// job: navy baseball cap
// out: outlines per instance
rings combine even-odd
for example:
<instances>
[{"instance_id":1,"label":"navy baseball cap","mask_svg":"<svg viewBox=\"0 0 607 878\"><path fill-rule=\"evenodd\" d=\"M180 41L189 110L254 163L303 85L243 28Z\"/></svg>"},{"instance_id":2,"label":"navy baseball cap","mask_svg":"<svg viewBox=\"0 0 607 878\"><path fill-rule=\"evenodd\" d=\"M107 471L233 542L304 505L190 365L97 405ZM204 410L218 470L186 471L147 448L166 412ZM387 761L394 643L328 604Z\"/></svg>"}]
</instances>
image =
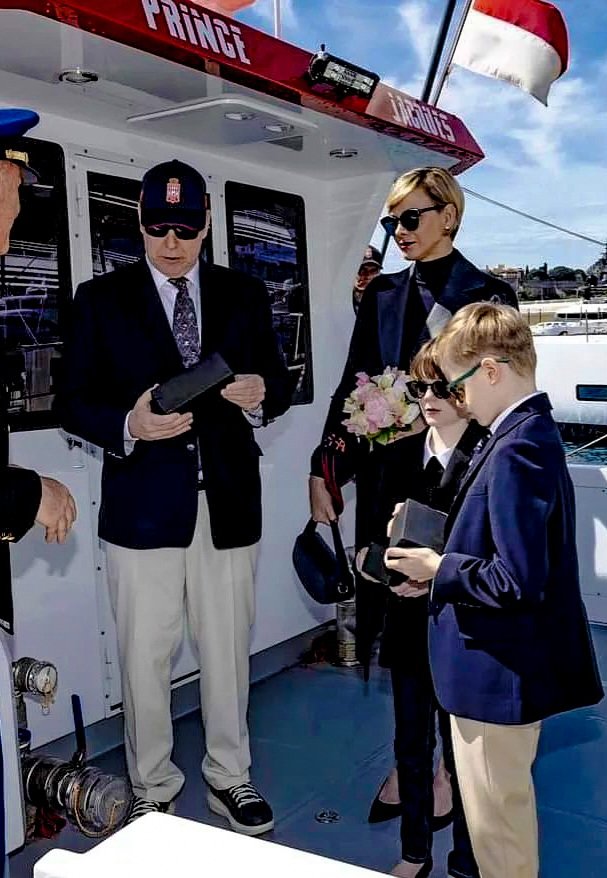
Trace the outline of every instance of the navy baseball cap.
<instances>
[{"instance_id":1,"label":"navy baseball cap","mask_svg":"<svg viewBox=\"0 0 607 878\"><path fill-rule=\"evenodd\" d=\"M39 174L29 165L29 157L26 146L21 139L29 129L39 123L39 117L36 112L25 109L8 108L10 109L0 109L0 161L9 161L19 166L22 171L22 182L27 185L38 182Z\"/></svg>"},{"instance_id":2,"label":"navy baseball cap","mask_svg":"<svg viewBox=\"0 0 607 878\"><path fill-rule=\"evenodd\" d=\"M200 230L204 228L206 221L206 184L201 174L190 166L177 160L173 160L155 166L146 172L143 178L141 194L141 223L143 227L170 224L183 225Z\"/></svg>"}]
</instances>

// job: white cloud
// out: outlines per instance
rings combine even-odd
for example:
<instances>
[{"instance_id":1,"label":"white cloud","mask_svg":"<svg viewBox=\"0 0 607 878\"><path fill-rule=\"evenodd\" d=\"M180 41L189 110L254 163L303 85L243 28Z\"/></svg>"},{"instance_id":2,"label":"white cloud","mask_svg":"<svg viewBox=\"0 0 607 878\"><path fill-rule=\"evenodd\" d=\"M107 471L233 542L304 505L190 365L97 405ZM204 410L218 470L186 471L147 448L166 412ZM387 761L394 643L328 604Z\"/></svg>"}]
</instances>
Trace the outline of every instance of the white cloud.
<instances>
[{"instance_id":1,"label":"white cloud","mask_svg":"<svg viewBox=\"0 0 607 878\"><path fill-rule=\"evenodd\" d=\"M437 35L436 16L433 21L428 14L427 4L422 0L412 0L412 2L404 2L397 9L400 22L400 30L408 37L410 45L414 52L419 64L424 68L428 64Z\"/></svg>"}]
</instances>

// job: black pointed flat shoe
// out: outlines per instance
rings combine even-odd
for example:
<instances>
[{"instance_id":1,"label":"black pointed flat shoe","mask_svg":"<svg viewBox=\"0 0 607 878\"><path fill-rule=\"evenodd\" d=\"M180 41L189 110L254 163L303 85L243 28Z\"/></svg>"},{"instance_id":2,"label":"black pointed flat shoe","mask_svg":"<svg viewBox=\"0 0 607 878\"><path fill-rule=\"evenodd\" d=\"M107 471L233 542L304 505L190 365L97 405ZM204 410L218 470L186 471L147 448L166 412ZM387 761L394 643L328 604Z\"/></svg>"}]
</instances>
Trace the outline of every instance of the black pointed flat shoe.
<instances>
[{"instance_id":1,"label":"black pointed flat shoe","mask_svg":"<svg viewBox=\"0 0 607 878\"><path fill-rule=\"evenodd\" d=\"M394 804L382 802L380 797L382 785L371 806L368 817L368 822L371 824L385 822L401 816L402 812L402 807L400 803Z\"/></svg>"}]
</instances>

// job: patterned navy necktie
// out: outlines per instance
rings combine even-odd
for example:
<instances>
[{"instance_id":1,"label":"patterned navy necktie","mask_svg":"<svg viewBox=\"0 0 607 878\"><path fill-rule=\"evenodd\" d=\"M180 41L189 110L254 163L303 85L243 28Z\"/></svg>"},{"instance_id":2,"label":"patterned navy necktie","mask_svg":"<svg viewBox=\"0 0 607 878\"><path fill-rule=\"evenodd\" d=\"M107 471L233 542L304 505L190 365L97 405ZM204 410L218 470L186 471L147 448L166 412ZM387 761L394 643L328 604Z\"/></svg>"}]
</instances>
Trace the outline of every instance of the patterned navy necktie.
<instances>
[{"instance_id":1,"label":"patterned navy necktie","mask_svg":"<svg viewBox=\"0 0 607 878\"><path fill-rule=\"evenodd\" d=\"M173 316L173 322L172 329L183 363L186 368L195 364L199 361L201 352L198 326L194 304L192 299L188 292L188 280L184 277L168 279L177 288L177 292Z\"/></svg>"}]
</instances>

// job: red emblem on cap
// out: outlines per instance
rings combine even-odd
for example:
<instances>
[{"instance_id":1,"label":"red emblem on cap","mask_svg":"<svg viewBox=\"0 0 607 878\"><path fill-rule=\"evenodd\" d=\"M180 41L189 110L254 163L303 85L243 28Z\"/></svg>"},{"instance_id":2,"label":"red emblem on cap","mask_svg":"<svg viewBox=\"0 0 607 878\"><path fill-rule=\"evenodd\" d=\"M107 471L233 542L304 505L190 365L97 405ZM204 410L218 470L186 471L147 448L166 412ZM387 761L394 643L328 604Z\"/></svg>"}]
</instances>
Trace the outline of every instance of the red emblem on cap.
<instances>
[{"instance_id":1,"label":"red emblem on cap","mask_svg":"<svg viewBox=\"0 0 607 878\"><path fill-rule=\"evenodd\" d=\"M176 178L170 178L167 183L166 198L166 204L179 204L181 199L181 182Z\"/></svg>"}]
</instances>

